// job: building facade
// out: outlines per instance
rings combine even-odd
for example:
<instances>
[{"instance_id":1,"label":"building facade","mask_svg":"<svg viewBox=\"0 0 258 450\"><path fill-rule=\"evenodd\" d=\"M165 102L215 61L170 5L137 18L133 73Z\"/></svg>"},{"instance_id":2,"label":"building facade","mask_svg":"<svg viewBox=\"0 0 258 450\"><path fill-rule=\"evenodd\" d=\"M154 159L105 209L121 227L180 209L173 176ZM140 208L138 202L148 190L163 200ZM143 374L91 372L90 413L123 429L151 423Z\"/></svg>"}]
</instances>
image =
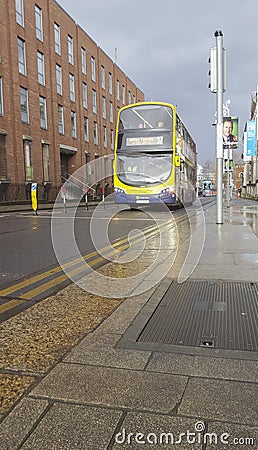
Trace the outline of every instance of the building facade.
<instances>
[{"instance_id":1,"label":"building facade","mask_svg":"<svg viewBox=\"0 0 258 450\"><path fill-rule=\"evenodd\" d=\"M250 114L249 124L253 124L250 130L248 126L248 122L246 122L244 130L244 146L243 159L244 167L243 172L242 195L247 198L258 200L258 133L258 119L257 121L258 113L258 84L256 87L256 91L251 93L251 97Z\"/></svg>"},{"instance_id":2,"label":"building facade","mask_svg":"<svg viewBox=\"0 0 258 450\"><path fill-rule=\"evenodd\" d=\"M29 197L31 182L37 182L39 189L39 199L54 199L62 183L80 167L99 158L113 153L117 112L119 108L127 104L144 100L144 94L69 15L53 0L0 0L1 21L0 36L0 201L24 200ZM112 188L110 179L108 185Z\"/></svg>"}]
</instances>

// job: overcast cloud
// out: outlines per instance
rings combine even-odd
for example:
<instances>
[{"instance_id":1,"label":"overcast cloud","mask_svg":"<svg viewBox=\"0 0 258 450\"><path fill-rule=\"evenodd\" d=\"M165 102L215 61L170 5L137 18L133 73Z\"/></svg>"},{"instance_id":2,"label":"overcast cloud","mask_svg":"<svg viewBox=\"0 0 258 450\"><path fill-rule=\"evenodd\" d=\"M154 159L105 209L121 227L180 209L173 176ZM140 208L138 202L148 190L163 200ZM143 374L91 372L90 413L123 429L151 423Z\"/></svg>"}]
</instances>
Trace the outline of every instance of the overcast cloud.
<instances>
[{"instance_id":1,"label":"overcast cloud","mask_svg":"<svg viewBox=\"0 0 258 450\"><path fill-rule=\"evenodd\" d=\"M111 59L115 60L115 48L117 48L117 64L136 85L144 92L146 100L167 101L177 105L179 113L197 144L198 160L201 164L216 157L215 142L215 127L211 127L214 119L216 96L209 91L208 60L210 49L216 45L214 30L222 30L227 57L227 89L224 95L224 103L229 97L231 101L230 114L239 117L240 138L245 124L250 117L250 104L251 92L256 90L258 82L258 11L257 0L129 0L72 0L58 0L58 2L70 15L107 54Z\"/></svg>"}]
</instances>

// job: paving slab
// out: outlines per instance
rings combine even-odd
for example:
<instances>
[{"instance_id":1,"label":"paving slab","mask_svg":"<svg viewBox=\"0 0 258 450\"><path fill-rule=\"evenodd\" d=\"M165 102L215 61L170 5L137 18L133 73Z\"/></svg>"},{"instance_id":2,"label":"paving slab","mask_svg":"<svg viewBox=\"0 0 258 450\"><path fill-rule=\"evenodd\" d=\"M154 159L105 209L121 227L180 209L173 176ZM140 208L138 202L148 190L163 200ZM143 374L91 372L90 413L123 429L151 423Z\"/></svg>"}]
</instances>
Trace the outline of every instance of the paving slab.
<instances>
[{"instance_id":1,"label":"paving slab","mask_svg":"<svg viewBox=\"0 0 258 450\"><path fill-rule=\"evenodd\" d=\"M30 395L34 396L79 403L98 405L120 408L126 408L168 413L172 411L181 399L187 382L187 377L170 375L171 374L157 374L149 372L86 365L68 364L60 363L32 390Z\"/></svg>"},{"instance_id":2,"label":"paving slab","mask_svg":"<svg viewBox=\"0 0 258 450\"><path fill-rule=\"evenodd\" d=\"M122 414L121 411L67 404L54 404L37 427L30 436L21 448L24 450L75 450L106 450L114 432L117 424Z\"/></svg>"},{"instance_id":3,"label":"paving slab","mask_svg":"<svg viewBox=\"0 0 258 450\"><path fill-rule=\"evenodd\" d=\"M195 377L203 377L228 380L255 382L258 382L258 361L253 361L237 359L220 358L214 357L196 356L173 353L164 353L154 352L151 357L145 370L157 372L170 373Z\"/></svg>"},{"instance_id":4,"label":"paving slab","mask_svg":"<svg viewBox=\"0 0 258 450\"><path fill-rule=\"evenodd\" d=\"M258 384L230 381L195 378L190 380L185 391L183 399L178 410L178 414L197 417L204 417L208 419L218 420L232 422L254 426L258 426L257 402L258 394Z\"/></svg>"},{"instance_id":5,"label":"paving slab","mask_svg":"<svg viewBox=\"0 0 258 450\"><path fill-rule=\"evenodd\" d=\"M114 348L121 336L120 335L96 332L89 335L78 345L73 349L70 352L64 360L64 362L79 363L83 364L98 365L112 367L125 368L137 370L144 370L144 369L151 354L151 352L117 349Z\"/></svg>"},{"instance_id":6,"label":"paving slab","mask_svg":"<svg viewBox=\"0 0 258 450\"><path fill-rule=\"evenodd\" d=\"M23 398L15 407L5 419L1 424L0 431L0 443L1 450L13 450L17 448L20 443L24 440L26 436L36 424L40 417L47 408L49 404L47 400L28 398Z\"/></svg>"}]
</instances>

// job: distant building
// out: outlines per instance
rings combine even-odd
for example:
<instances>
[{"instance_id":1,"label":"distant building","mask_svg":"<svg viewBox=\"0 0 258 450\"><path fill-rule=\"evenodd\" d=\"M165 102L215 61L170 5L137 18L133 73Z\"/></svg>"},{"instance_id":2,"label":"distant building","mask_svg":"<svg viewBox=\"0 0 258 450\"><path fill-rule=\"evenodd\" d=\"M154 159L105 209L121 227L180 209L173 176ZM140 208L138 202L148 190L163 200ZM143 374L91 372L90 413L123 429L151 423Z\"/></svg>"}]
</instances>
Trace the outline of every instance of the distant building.
<instances>
[{"instance_id":1,"label":"distant building","mask_svg":"<svg viewBox=\"0 0 258 450\"><path fill-rule=\"evenodd\" d=\"M249 124L246 122L244 130L244 144L243 161L244 165L243 176L243 184L242 195L247 198L258 200L258 165L257 150L258 128L258 86L257 84L256 91L251 93L251 97L250 114ZM251 135L247 136L249 125L253 127ZM249 142L249 147L247 150L247 142ZM250 140L252 144L250 148Z\"/></svg>"},{"instance_id":2,"label":"distant building","mask_svg":"<svg viewBox=\"0 0 258 450\"><path fill-rule=\"evenodd\" d=\"M144 100L144 94L67 13L53 0L12 0L0 0L1 19L0 36L1 47L0 62L0 201L15 200L29 198L30 182L37 182L39 186L39 197L47 199L54 198L62 183L77 169L86 163L113 153L117 111L123 105ZM113 183L109 178L109 187Z\"/></svg>"},{"instance_id":3,"label":"distant building","mask_svg":"<svg viewBox=\"0 0 258 450\"><path fill-rule=\"evenodd\" d=\"M235 186L236 190L237 190L241 188L241 190L243 186L244 172L244 164L242 163L235 163Z\"/></svg>"}]
</instances>

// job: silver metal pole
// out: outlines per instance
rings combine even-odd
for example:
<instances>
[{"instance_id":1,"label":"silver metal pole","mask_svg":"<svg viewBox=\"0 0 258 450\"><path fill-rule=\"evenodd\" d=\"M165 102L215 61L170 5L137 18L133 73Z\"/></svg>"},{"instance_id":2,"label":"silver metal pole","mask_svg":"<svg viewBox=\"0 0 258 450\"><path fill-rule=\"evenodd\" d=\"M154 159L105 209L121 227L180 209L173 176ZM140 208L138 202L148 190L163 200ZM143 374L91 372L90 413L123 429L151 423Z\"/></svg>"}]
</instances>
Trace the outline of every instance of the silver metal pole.
<instances>
[{"instance_id":1,"label":"silver metal pole","mask_svg":"<svg viewBox=\"0 0 258 450\"><path fill-rule=\"evenodd\" d=\"M216 41L216 65L217 69L216 78L217 82L216 105L217 114L216 137L216 171L217 193L217 224L223 224L223 141L222 137L223 131L223 82L224 78L223 55L223 32L217 30L214 34Z\"/></svg>"}]
</instances>

